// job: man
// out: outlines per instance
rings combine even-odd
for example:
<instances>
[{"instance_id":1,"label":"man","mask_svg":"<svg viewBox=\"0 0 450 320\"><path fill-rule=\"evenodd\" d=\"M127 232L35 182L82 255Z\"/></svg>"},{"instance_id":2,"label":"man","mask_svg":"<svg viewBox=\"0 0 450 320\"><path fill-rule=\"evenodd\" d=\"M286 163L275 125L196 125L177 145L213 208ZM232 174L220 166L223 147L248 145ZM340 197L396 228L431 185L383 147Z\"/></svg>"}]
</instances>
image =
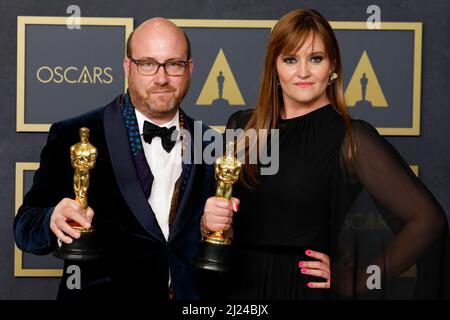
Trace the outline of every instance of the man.
<instances>
[{"instance_id":1,"label":"man","mask_svg":"<svg viewBox=\"0 0 450 320\"><path fill-rule=\"evenodd\" d=\"M74 221L87 228L93 225L103 254L100 259L87 262L65 261L64 271L57 298L87 297L100 298L110 297L141 298L147 301L164 300L170 297L177 299L199 299L200 293L198 273L191 264L197 253L200 236L199 224L205 202L213 190L213 167L203 164L181 163L182 152L193 153L193 146L185 145L179 134L175 141L172 136L175 130L185 129L193 136L194 123L179 107L188 89L193 66L188 38L175 24L162 18L155 18L142 23L127 40L127 53L123 65L129 88L127 93L118 97L108 105L78 117L57 123L51 127L47 143L41 154L40 168L36 172L31 190L27 193L14 221L15 240L20 249L37 254L49 254L57 248L59 241L70 243L81 234L68 224ZM90 143L99 150L95 169L90 170L89 207L84 214L81 204L73 200L73 170L70 159L70 147L79 141L79 130L82 126L90 129ZM72 274L66 272L69 265L78 265L81 271L81 289L69 289L66 282Z\"/></svg>"}]
</instances>

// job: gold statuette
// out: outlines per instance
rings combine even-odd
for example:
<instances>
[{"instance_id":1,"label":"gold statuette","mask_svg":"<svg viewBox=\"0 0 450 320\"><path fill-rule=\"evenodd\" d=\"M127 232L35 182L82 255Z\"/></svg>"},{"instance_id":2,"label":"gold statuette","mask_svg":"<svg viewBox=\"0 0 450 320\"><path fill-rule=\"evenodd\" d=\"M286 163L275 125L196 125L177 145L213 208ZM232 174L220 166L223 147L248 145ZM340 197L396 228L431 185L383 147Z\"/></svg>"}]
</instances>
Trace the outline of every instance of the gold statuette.
<instances>
[{"instance_id":1,"label":"gold statuette","mask_svg":"<svg viewBox=\"0 0 450 320\"><path fill-rule=\"evenodd\" d=\"M70 148L71 162L73 168L75 169L73 181L73 187L75 195L75 200L81 204L84 210L88 209L87 195L90 179L90 175L89 171L94 168L98 154L97 150L93 145L89 143L89 129L83 126L79 131L81 141ZM92 228L84 228L77 223L72 223L71 226L81 232L90 232Z\"/></svg>"},{"instance_id":2,"label":"gold statuette","mask_svg":"<svg viewBox=\"0 0 450 320\"><path fill-rule=\"evenodd\" d=\"M70 161L74 169L73 184L73 188L75 195L75 201L81 204L84 212L88 207L87 195L90 181L90 171L94 168L98 154L96 149L93 145L89 143L89 129L83 127L79 129L80 141L70 147ZM101 250L98 246L94 228L84 228L77 221L68 222L70 226L80 232L81 236L70 243L64 243L60 242L60 244L53 254L60 259L80 261L89 260L94 260L99 258L101 254Z\"/></svg>"},{"instance_id":3,"label":"gold statuette","mask_svg":"<svg viewBox=\"0 0 450 320\"><path fill-rule=\"evenodd\" d=\"M216 194L217 197L222 197L228 199L230 199L232 195L233 184L238 180L241 167L241 163L234 155L234 143L231 141L227 143L225 156L217 159L215 163L215 176L217 181ZM214 232L211 236L205 237L205 241L216 244L222 244L226 245L231 243L231 239L224 236L224 230Z\"/></svg>"},{"instance_id":4,"label":"gold statuette","mask_svg":"<svg viewBox=\"0 0 450 320\"><path fill-rule=\"evenodd\" d=\"M227 272L231 270L231 255L230 246L232 239L224 235L224 230L214 232L210 235L207 236L203 235L199 245L199 252L194 264L197 267L201 269L220 272ZM234 144L232 141L227 143L225 156L217 159L215 163L215 176L217 181L216 196L230 199L232 195L233 184L238 180L242 163L234 156Z\"/></svg>"}]
</instances>

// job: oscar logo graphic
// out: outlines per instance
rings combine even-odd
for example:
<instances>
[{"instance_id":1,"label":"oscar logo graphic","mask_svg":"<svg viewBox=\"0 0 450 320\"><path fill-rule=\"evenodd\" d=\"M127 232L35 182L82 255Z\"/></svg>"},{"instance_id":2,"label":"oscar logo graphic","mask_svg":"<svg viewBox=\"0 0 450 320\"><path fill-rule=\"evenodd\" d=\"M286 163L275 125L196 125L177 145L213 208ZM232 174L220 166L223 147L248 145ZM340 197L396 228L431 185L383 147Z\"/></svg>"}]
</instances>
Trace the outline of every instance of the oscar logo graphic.
<instances>
[{"instance_id":1,"label":"oscar logo graphic","mask_svg":"<svg viewBox=\"0 0 450 320\"><path fill-rule=\"evenodd\" d=\"M207 106L211 106L218 110L221 108L227 108L231 106L238 106L245 105L245 103L233 73L224 53L222 49L220 49L207 77L202 89L196 102L196 105Z\"/></svg>"},{"instance_id":2,"label":"oscar logo graphic","mask_svg":"<svg viewBox=\"0 0 450 320\"><path fill-rule=\"evenodd\" d=\"M362 54L360 59L345 91L345 100L348 107L353 107L359 109L384 108L389 107L374 68L371 63L368 55L365 50Z\"/></svg>"}]
</instances>

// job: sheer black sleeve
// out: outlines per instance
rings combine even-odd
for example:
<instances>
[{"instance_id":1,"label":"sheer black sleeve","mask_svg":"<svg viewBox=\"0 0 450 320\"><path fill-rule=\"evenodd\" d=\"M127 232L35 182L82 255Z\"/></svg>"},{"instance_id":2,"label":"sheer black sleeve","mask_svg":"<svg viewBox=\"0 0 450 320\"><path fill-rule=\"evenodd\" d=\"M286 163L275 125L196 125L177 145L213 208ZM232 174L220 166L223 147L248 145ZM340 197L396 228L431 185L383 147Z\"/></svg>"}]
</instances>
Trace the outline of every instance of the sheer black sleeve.
<instances>
[{"instance_id":1,"label":"sheer black sleeve","mask_svg":"<svg viewBox=\"0 0 450 320\"><path fill-rule=\"evenodd\" d=\"M379 135L375 128L366 122L353 119L353 134L355 154L352 164L346 166L345 175L347 177L345 185L348 191L357 186L366 190L372 199L382 219L392 233L392 237L386 237L386 232L366 231L365 236L361 230L357 231L358 235L353 234L350 247L348 244L349 228L341 233L347 237L347 245L342 246L347 256L352 256L353 273L352 290L348 290L349 284L343 282L351 280L337 279L337 285L347 287L344 291L349 295L366 294L375 289L383 290L390 286L392 292L392 279L399 279L404 272L413 268L414 288L415 297L432 298L448 296L450 285L448 226L445 212L433 196L389 142ZM363 246L365 242L378 243L378 251L362 263L361 252L357 250ZM368 281L373 269L368 269L369 266L379 267L382 281L378 288L370 288ZM346 211L342 206L350 206L355 197L348 192L346 196L348 201L341 204L341 212ZM348 141L344 141L342 150L345 155ZM342 267L336 274L344 274Z\"/></svg>"}]
</instances>

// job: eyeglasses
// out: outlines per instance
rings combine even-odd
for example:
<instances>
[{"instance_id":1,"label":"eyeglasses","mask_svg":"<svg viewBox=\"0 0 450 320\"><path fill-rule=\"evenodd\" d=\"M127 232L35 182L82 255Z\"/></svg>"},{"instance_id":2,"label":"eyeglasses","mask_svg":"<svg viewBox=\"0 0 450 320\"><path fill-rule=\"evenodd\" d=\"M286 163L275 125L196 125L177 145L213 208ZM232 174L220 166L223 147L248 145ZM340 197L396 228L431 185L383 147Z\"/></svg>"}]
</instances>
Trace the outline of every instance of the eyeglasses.
<instances>
[{"instance_id":1,"label":"eyeglasses","mask_svg":"<svg viewBox=\"0 0 450 320\"><path fill-rule=\"evenodd\" d=\"M130 58L131 61L137 65L138 71L141 75L148 76L152 76L156 74L161 66L164 68L165 73L169 76L181 76L184 74L186 67L189 63L186 61L170 61L163 63L159 63L153 60L139 60Z\"/></svg>"}]
</instances>

